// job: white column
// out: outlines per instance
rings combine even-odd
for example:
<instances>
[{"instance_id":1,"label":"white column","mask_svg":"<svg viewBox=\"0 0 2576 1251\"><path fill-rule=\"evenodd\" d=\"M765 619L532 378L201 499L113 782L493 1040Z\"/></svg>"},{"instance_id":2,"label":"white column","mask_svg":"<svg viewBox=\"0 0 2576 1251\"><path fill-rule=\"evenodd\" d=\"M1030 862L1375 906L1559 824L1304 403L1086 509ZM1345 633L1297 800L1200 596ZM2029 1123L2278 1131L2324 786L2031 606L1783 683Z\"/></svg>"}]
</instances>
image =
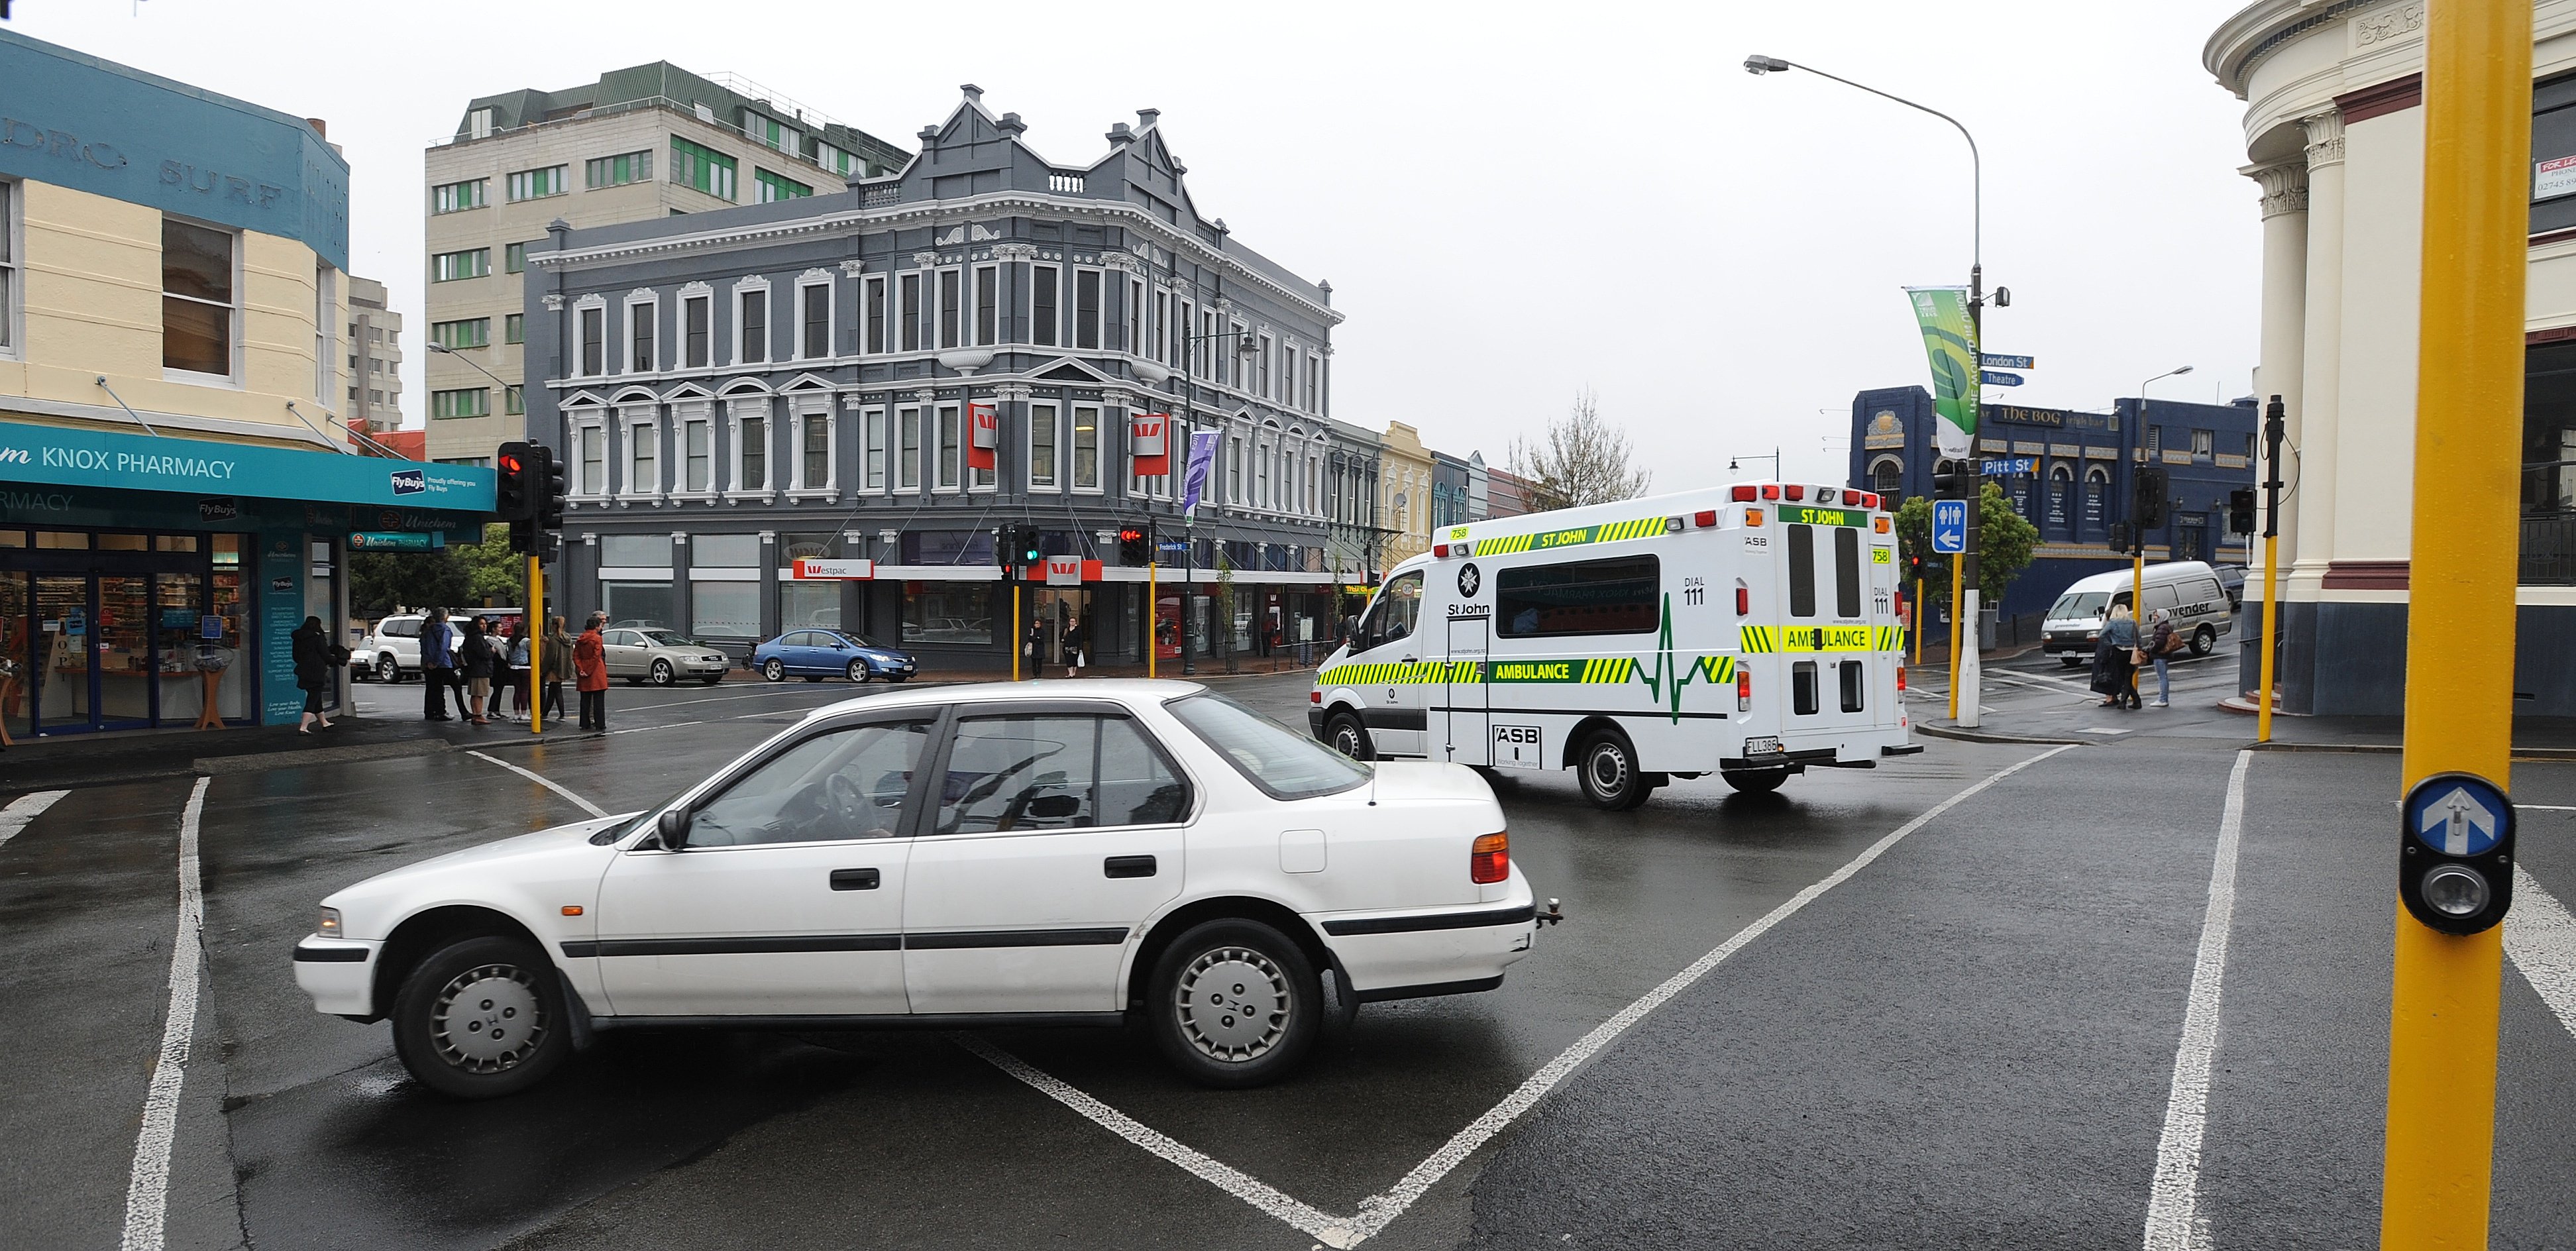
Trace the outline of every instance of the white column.
<instances>
[{"instance_id":1,"label":"white column","mask_svg":"<svg viewBox=\"0 0 2576 1251\"><path fill-rule=\"evenodd\" d=\"M2305 328L2300 418L2293 433L2298 445L2296 514L2302 539L2290 564L2291 598L2310 601L2321 597L2322 582L2334 551L2338 432L2341 424L2338 404L2343 301L2345 146L2343 118L2332 109L2300 120L2305 131L2308 191Z\"/></svg>"},{"instance_id":2,"label":"white column","mask_svg":"<svg viewBox=\"0 0 2576 1251\"><path fill-rule=\"evenodd\" d=\"M2284 401L2288 442L2295 446L2301 437L2308 254L2308 194L2304 159L2244 168L2260 185L2263 234L2260 359L2255 388L2259 404L2278 393ZM2297 554L2295 519L2285 517L2281 526L2281 549L2286 559ZM2256 544L2252 562L2260 578L2261 544ZM2258 482L2269 477L2269 466L2258 461ZM2281 476L2286 483L2293 477L2286 471Z\"/></svg>"}]
</instances>

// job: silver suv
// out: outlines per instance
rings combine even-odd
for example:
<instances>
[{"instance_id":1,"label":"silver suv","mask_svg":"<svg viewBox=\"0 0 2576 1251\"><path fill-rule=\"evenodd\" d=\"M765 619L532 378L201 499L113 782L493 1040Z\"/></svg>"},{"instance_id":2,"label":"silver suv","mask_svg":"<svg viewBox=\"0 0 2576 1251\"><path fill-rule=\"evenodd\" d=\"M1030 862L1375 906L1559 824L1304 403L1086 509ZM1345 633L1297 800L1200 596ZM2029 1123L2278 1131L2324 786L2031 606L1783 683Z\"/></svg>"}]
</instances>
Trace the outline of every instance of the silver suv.
<instances>
[{"instance_id":1,"label":"silver suv","mask_svg":"<svg viewBox=\"0 0 2576 1251\"><path fill-rule=\"evenodd\" d=\"M380 619L351 654L351 672L354 677L390 683L417 676L421 669L420 636L425 618L419 614L402 614Z\"/></svg>"}]
</instances>

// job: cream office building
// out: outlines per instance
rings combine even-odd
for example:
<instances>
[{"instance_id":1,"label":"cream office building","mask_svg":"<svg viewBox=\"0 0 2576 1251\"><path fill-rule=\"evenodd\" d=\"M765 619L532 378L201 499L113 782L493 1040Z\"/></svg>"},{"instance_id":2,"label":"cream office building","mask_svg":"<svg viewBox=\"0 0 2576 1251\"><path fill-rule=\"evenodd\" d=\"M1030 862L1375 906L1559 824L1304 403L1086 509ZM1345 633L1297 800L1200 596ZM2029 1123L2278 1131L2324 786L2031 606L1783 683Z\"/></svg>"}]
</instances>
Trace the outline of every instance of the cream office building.
<instances>
[{"instance_id":1,"label":"cream office building","mask_svg":"<svg viewBox=\"0 0 2576 1251\"><path fill-rule=\"evenodd\" d=\"M2420 1L2263 0L2228 19L2206 44L2204 66L2245 103L2246 174L2258 183L2263 247L2258 397L2282 396L2289 426L2282 477L2291 484L2281 526L2281 696L2283 709L2297 713L2394 715L2402 712L2409 573L2424 134L2421 82L2426 4ZM2576 158L2576 0L2541 0L2536 9L2532 188L2516 665L2517 712L2576 716L2576 464L2576 399ZM2243 661L2249 690L2257 654L2249 643Z\"/></svg>"}]
</instances>

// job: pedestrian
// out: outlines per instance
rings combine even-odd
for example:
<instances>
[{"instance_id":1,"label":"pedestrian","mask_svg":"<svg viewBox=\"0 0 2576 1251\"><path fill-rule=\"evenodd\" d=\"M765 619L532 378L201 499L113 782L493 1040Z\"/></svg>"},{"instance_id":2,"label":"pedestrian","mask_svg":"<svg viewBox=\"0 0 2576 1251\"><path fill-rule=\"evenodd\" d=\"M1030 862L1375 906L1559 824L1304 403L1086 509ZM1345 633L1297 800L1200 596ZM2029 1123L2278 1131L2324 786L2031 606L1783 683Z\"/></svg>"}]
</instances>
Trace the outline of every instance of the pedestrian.
<instances>
[{"instance_id":1,"label":"pedestrian","mask_svg":"<svg viewBox=\"0 0 2576 1251\"><path fill-rule=\"evenodd\" d=\"M508 669L508 687L511 699L510 720L527 721L529 709L533 708L530 671L532 652L531 633L528 622L523 618L510 624L509 644L506 654Z\"/></svg>"},{"instance_id":2,"label":"pedestrian","mask_svg":"<svg viewBox=\"0 0 2576 1251\"><path fill-rule=\"evenodd\" d=\"M1040 651L1043 639L1043 623L1033 615L1022 644L1024 667L1032 676L1040 676Z\"/></svg>"},{"instance_id":3,"label":"pedestrian","mask_svg":"<svg viewBox=\"0 0 2576 1251\"><path fill-rule=\"evenodd\" d=\"M304 705L298 729L299 734L309 735L316 725L324 729L332 728L323 711L323 693L332 682L331 645L318 617L308 616L304 624L290 633L291 657L297 686L304 691Z\"/></svg>"},{"instance_id":4,"label":"pedestrian","mask_svg":"<svg viewBox=\"0 0 2576 1251\"><path fill-rule=\"evenodd\" d=\"M2138 638L2135 622L2126 602L2113 604L2103 627L2097 647L2097 667L2095 689L2104 695L2101 707L2137 708L2139 699L2134 687L2135 661Z\"/></svg>"},{"instance_id":5,"label":"pedestrian","mask_svg":"<svg viewBox=\"0 0 2576 1251\"><path fill-rule=\"evenodd\" d=\"M2145 650L2154 667L2159 689L2158 697L2151 706L2159 708L2170 708L2169 660L2188 645L2173 627L2170 610L2160 609L2152 613L2152 627Z\"/></svg>"},{"instance_id":6,"label":"pedestrian","mask_svg":"<svg viewBox=\"0 0 2576 1251\"><path fill-rule=\"evenodd\" d=\"M469 723L479 726L489 725L486 706L491 694L494 668L494 652L483 620L469 618L463 629L463 638L458 649L459 670L464 678L470 700Z\"/></svg>"},{"instance_id":7,"label":"pedestrian","mask_svg":"<svg viewBox=\"0 0 2576 1251\"><path fill-rule=\"evenodd\" d=\"M446 710L448 695L452 690L460 713L465 712L465 701L456 653L460 632L450 623L446 609L433 609L423 625L420 642L425 693L424 717L429 720L446 721L451 719Z\"/></svg>"},{"instance_id":8,"label":"pedestrian","mask_svg":"<svg viewBox=\"0 0 2576 1251\"><path fill-rule=\"evenodd\" d=\"M1083 663L1083 648L1086 641L1081 623L1078 619L1067 623L1061 641L1066 667L1066 678L1079 677L1079 670Z\"/></svg>"},{"instance_id":9,"label":"pedestrian","mask_svg":"<svg viewBox=\"0 0 2576 1251\"><path fill-rule=\"evenodd\" d=\"M580 704L581 729L605 734L605 697L608 687L608 674L605 664L604 641L600 631L606 619L604 613L595 612L587 618L585 631L572 646L573 664Z\"/></svg>"},{"instance_id":10,"label":"pedestrian","mask_svg":"<svg viewBox=\"0 0 2576 1251\"><path fill-rule=\"evenodd\" d=\"M543 693L539 713L560 718L563 714L562 683L573 668L573 644L562 616L551 617L541 648Z\"/></svg>"}]
</instances>

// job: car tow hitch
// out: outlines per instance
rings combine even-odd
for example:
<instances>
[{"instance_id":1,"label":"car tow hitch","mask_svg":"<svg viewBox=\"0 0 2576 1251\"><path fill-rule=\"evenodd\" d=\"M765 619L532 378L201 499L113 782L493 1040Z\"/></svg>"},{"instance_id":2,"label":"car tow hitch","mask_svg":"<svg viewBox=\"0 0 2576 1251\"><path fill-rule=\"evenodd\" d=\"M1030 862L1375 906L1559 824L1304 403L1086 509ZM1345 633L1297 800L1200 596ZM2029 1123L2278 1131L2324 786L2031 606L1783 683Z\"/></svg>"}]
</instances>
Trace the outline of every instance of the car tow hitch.
<instances>
[{"instance_id":1,"label":"car tow hitch","mask_svg":"<svg viewBox=\"0 0 2576 1251\"><path fill-rule=\"evenodd\" d=\"M1545 911L1536 913L1534 918L1539 926L1543 927L1560 923L1566 919L1557 898L1549 898Z\"/></svg>"}]
</instances>

